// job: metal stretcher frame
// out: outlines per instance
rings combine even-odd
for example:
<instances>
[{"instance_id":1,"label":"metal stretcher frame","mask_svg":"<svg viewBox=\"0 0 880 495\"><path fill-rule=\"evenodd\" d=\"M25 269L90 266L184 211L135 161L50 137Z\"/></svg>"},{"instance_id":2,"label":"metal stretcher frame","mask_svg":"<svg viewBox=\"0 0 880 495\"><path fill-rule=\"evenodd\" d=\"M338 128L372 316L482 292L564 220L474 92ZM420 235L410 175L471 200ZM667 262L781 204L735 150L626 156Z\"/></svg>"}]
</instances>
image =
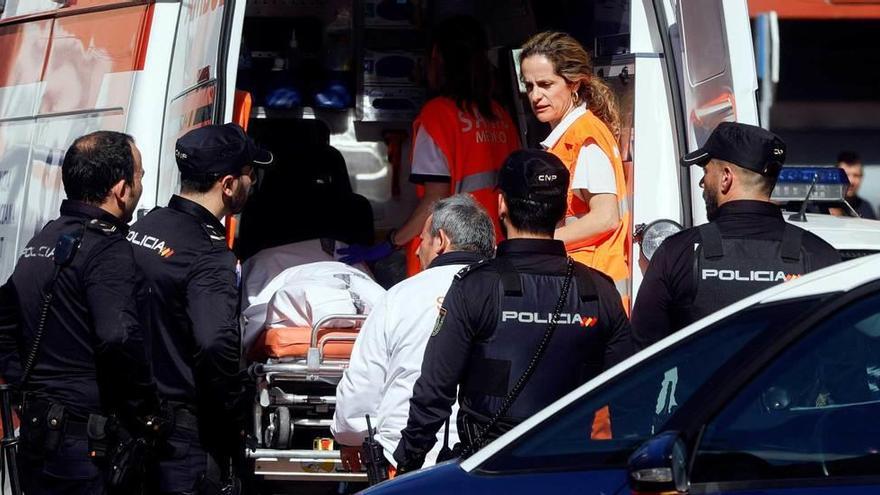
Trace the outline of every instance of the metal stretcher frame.
<instances>
[{"instance_id":1,"label":"metal stretcher frame","mask_svg":"<svg viewBox=\"0 0 880 495\"><path fill-rule=\"evenodd\" d=\"M310 344L305 357L269 359L266 363L258 363L252 366L252 373L256 377L258 397L254 405L254 432L261 447L246 451L247 457L255 460L255 474L267 480L367 482L366 473L354 473L343 470L339 450L313 450L264 448L262 421L265 410L270 407L283 407L295 405L335 406L335 387L333 396L302 395L283 391L280 387L271 387L277 383L315 382L322 381L332 384L338 383L348 365L348 360L325 359L323 350L326 342L354 341L357 335L343 336L328 335L318 339L319 331L331 322L348 321L360 328L367 315L334 314L325 317L314 323L311 329ZM332 419L291 419L292 427L325 427L329 429Z\"/></svg>"}]
</instances>

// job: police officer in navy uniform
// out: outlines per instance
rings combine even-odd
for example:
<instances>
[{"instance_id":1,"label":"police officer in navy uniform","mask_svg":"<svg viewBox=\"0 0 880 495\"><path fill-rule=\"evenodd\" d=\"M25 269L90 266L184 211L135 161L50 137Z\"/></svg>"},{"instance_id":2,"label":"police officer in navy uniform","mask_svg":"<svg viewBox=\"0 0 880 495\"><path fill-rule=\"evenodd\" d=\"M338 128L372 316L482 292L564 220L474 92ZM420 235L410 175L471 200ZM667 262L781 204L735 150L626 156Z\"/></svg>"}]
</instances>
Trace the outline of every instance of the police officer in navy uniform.
<instances>
[{"instance_id":1,"label":"police officer in navy uniform","mask_svg":"<svg viewBox=\"0 0 880 495\"><path fill-rule=\"evenodd\" d=\"M817 236L785 221L781 209L769 200L785 157L785 144L779 137L761 128L747 124L723 122L713 131L703 147L681 158L681 166L697 165L704 168L704 177L700 182L710 223L683 231L665 240L653 257L642 282L632 315L633 335L637 347L645 347L705 316L763 289L840 261L839 255L833 247Z\"/></svg>"},{"instance_id":2,"label":"police officer in navy uniform","mask_svg":"<svg viewBox=\"0 0 880 495\"><path fill-rule=\"evenodd\" d=\"M158 480L160 493L216 493L227 481L228 459L238 453L243 426L251 402L244 390L246 377L241 366L241 333L239 323L239 277L236 258L227 246L222 218L241 211L255 182L255 168L270 164L272 154L260 148L235 124L205 126L191 131L177 140L175 154L181 177L181 193L172 197L167 207L155 209L132 226L129 239L134 247L136 261L147 277L151 290L149 317L152 327L152 351L157 382L161 396L172 406L175 426L170 436L171 452L160 462Z\"/></svg>"},{"instance_id":3,"label":"police officer in navy uniform","mask_svg":"<svg viewBox=\"0 0 880 495\"><path fill-rule=\"evenodd\" d=\"M569 173L557 157L541 150L520 150L511 154L501 168L498 181L500 217L506 239L498 246L496 258L461 270L444 298L440 316L426 349L421 375L415 386L407 424L394 455L400 473L420 468L425 456L435 442L435 434L448 418L458 390L459 409L458 426L465 454L472 452L630 354L630 326L612 279L567 257L563 242L553 239L554 230L564 217Z\"/></svg>"},{"instance_id":4,"label":"police officer in navy uniform","mask_svg":"<svg viewBox=\"0 0 880 495\"><path fill-rule=\"evenodd\" d=\"M142 432L147 418L158 414L158 400L136 308L140 285L130 243L126 242L127 224L141 196L143 171L140 154L130 135L101 130L76 139L67 152L61 167L62 180L67 197L61 204L60 217L48 223L23 250L13 274L0 293L5 380L20 384L23 395L19 462L24 491L28 494L102 494L107 489L108 459L93 454L88 435L92 420L113 415L132 433ZM9 344L19 352L9 354Z\"/></svg>"}]
</instances>

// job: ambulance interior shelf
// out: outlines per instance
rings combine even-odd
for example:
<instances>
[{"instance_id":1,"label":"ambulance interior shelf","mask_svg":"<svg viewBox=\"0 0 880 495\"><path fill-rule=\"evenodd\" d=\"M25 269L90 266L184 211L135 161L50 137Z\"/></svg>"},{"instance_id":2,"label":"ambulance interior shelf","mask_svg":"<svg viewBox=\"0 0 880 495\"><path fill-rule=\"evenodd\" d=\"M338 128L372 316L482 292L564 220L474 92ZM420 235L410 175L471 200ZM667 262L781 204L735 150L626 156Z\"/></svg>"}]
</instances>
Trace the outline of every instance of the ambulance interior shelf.
<instances>
[{"instance_id":1,"label":"ambulance interior shelf","mask_svg":"<svg viewBox=\"0 0 880 495\"><path fill-rule=\"evenodd\" d=\"M255 107L287 110L307 107L336 110L344 110L354 106L355 76L353 70L352 1L335 0L322 2L276 2L269 4L250 2L246 10L238 68L238 87L254 93Z\"/></svg>"},{"instance_id":2,"label":"ambulance interior shelf","mask_svg":"<svg viewBox=\"0 0 880 495\"><path fill-rule=\"evenodd\" d=\"M319 110L347 110L357 106L359 119L372 122L410 121L424 102L425 90L423 80L424 66L425 32L421 23L423 16L422 1L327 0L315 2L274 2L250 1L246 13L239 63L239 87L254 93L256 114L271 117L273 111L308 109L303 113L315 113Z\"/></svg>"}]
</instances>

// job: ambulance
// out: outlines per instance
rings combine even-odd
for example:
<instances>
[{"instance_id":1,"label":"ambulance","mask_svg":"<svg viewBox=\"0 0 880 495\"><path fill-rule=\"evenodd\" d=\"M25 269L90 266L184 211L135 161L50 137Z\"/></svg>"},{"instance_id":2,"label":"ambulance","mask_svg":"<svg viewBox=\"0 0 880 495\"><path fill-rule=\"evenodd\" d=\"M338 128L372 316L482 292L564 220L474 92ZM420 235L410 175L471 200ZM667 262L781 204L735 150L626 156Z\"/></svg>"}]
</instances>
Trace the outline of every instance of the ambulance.
<instances>
[{"instance_id":1,"label":"ambulance","mask_svg":"<svg viewBox=\"0 0 880 495\"><path fill-rule=\"evenodd\" d=\"M191 129L213 123L236 121L276 154L276 166L286 171L278 180L264 181L239 219L227 219L229 235L243 259L266 247L317 237L345 238L345 242L369 242L405 219L417 200L407 180L413 119L428 96L424 75L431 27L452 14L470 14L483 21L490 40L499 97L514 117L524 146L535 147L550 132L533 118L518 75L518 46L534 33L550 29L568 31L592 52L597 76L604 78L617 95L622 117L621 145L636 241L631 243L632 293L636 294L646 260L665 234L706 221L697 168L680 168L677 157L700 146L720 121L758 122L755 58L746 0L601 0L576 2L555 0L7 0L0 0L0 280L6 281L29 238L57 214L63 195L60 168L65 150L76 137L103 128L132 134L142 154L145 173L138 216L164 204L180 188L174 153L175 140ZM880 224L865 220L808 214L800 224L835 245L847 259L880 251ZM842 188L818 182L795 179L780 200L793 201L809 192L817 199L843 201L829 192Z\"/></svg>"},{"instance_id":2,"label":"ambulance","mask_svg":"<svg viewBox=\"0 0 880 495\"><path fill-rule=\"evenodd\" d=\"M623 117L621 144L626 166L633 224L645 226L664 218L685 227L706 221L698 171L679 168L676 157L702 143L717 123L728 120L757 124L755 61L746 0L606 0L591 2L544 1L310 0L0 0L0 281L9 277L22 246L56 213L63 197L60 169L64 151L76 136L102 128L133 134L142 153L146 173L139 214L164 203L180 187L173 151L175 139L194 127L236 120L269 146L308 147L326 140L342 157L287 152L290 162L303 155L315 162L337 163L335 170L304 173L303 182L321 181L321 173L341 175L349 192L366 199L350 207L361 216L359 241L402 223L416 199L407 182L411 121L427 96L423 74L429 29L440 19L461 12L485 20L502 99L516 118L524 145L535 146L549 132L533 119L518 79L516 49L530 34L550 28L571 32L593 53L597 75L605 78L617 94ZM804 225L852 256L876 251L880 237L873 222L811 217ZM280 230L293 231L310 216L294 209L302 183L283 184L289 193L272 219ZM634 266L642 256L638 242L632 245ZM261 241L242 238L243 246L262 247ZM642 271L635 269L631 285L637 290ZM349 202L327 202L329 211ZM333 214L318 220L332 224ZM249 231L244 218L240 234Z\"/></svg>"}]
</instances>

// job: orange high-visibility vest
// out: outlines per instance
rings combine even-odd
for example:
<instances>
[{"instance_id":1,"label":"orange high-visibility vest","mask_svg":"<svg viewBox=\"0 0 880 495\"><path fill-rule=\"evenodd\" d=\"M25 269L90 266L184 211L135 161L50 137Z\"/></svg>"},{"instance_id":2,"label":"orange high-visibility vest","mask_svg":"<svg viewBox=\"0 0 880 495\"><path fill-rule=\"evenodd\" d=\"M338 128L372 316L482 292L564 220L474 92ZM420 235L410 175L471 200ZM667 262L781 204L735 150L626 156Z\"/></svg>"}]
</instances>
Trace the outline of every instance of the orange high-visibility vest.
<instances>
[{"instance_id":1,"label":"orange high-visibility vest","mask_svg":"<svg viewBox=\"0 0 880 495\"><path fill-rule=\"evenodd\" d=\"M591 112L588 111L573 123L549 151L561 159L573 178L578 156L583 146L593 143L599 146L611 161L616 183L616 192L619 208L620 222L616 229L592 244L585 242L573 242L566 245L567 250L573 259L603 272L612 278L622 298L625 310L629 312L630 292L629 241L631 219L628 203L626 179L617 141L607 126ZM577 196L569 186L567 203L566 222L581 217L589 212L589 205Z\"/></svg>"},{"instance_id":2,"label":"orange high-visibility vest","mask_svg":"<svg viewBox=\"0 0 880 495\"><path fill-rule=\"evenodd\" d=\"M498 172L503 162L511 152L519 148L519 141L517 131L508 113L497 102L493 102L493 110L498 119L492 120L483 117L477 112L466 112L459 109L454 100L446 97L438 97L427 102L414 122L412 137L416 136L421 127L427 132L446 158L450 173L449 194L470 193L487 211L495 226L496 240L502 239L498 218L496 185ZM418 235L410 243L407 249L407 271L410 276L421 271L418 258L415 254L420 242ZM417 194L421 198L425 192L422 186L417 186Z\"/></svg>"}]
</instances>

